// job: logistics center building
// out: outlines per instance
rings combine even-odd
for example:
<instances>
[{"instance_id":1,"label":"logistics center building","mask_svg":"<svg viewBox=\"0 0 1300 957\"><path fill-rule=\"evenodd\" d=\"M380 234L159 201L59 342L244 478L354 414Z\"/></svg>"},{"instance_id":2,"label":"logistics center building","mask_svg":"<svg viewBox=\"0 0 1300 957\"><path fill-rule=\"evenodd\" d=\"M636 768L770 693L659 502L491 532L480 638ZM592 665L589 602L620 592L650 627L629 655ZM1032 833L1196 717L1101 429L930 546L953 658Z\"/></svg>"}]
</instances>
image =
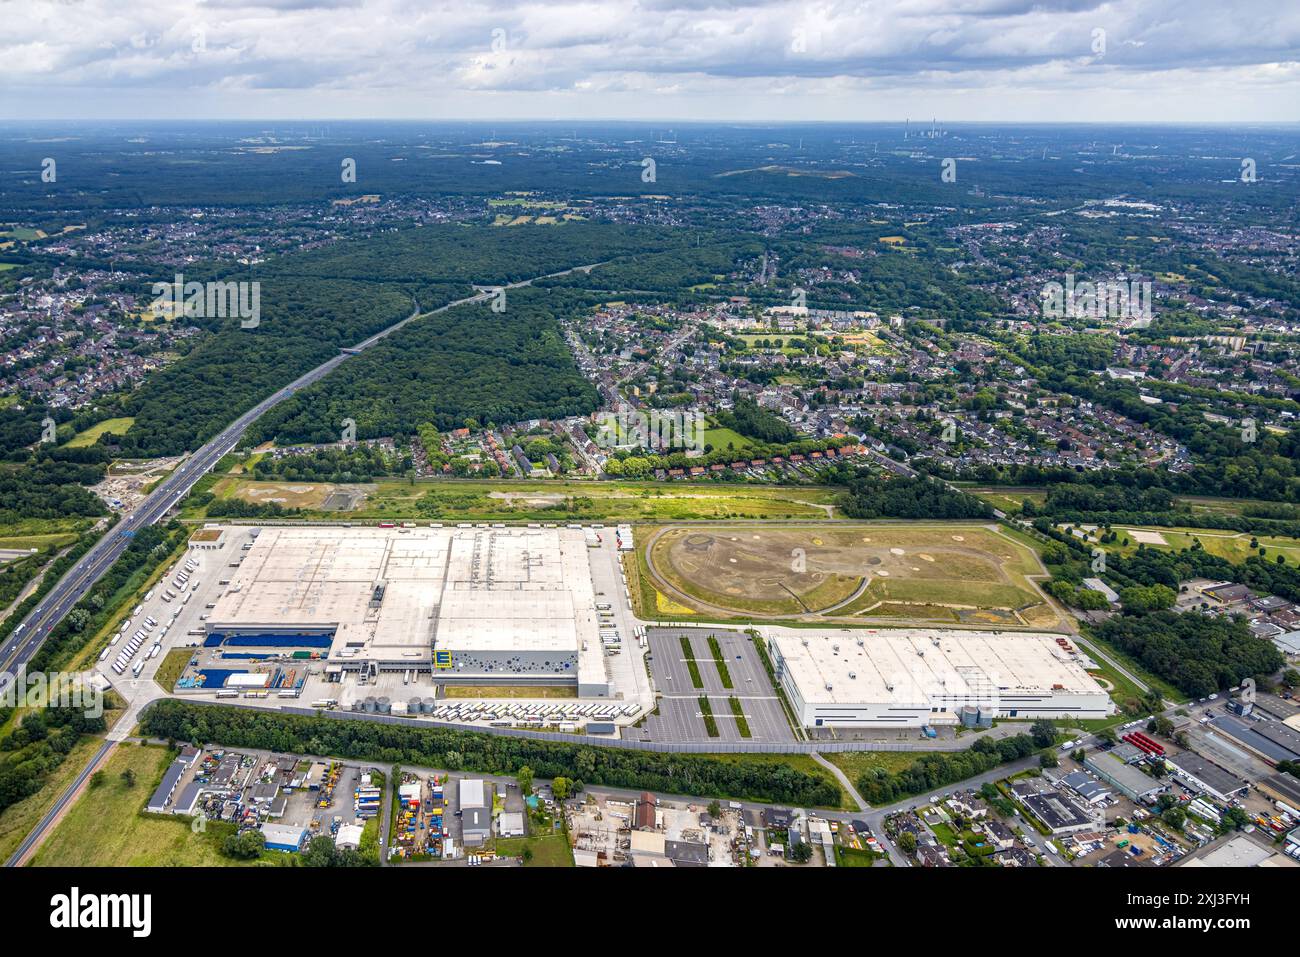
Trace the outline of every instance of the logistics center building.
<instances>
[{"instance_id":1,"label":"logistics center building","mask_svg":"<svg viewBox=\"0 0 1300 957\"><path fill-rule=\"evenodd\" d=\"M1057 634L930 630L813 631L796 633L786 629L767 629L766 642L777 678L804 725L810 728L915 728L956 723L963 708L972 707L1001 718L1101 718L1114 712L1108 693L1086 671L1076 652L1064 650Z\"/></svg>"},{"instance_id":2,"label":"logistics center building","mask_svg":"<svg viewBox=\"0 0 1300 957\"><path fill-rule=\"evenodd\" d=\"M291 526L264 528L242 560L205 624L206 645L234 647L328 647L328 670L364 672L397 671L432 672L437 679L463 683L576 684L583 698L609 695L587 548L581 530L528 528L352 528Z\"/></svg>"}]
</instances>

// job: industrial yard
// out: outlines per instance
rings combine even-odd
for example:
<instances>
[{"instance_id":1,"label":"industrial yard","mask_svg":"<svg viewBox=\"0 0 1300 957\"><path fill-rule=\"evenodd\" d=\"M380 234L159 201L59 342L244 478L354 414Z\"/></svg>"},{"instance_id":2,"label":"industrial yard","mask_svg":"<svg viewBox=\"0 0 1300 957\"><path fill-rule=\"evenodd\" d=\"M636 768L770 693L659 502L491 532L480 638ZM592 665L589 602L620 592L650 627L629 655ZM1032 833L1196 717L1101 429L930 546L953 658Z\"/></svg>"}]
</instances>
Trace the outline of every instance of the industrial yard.
<instances>
[{"instance_id":1,"label":"industrial yard","mask_svg":"<svg viewBox=\"0 0 1300 957\"><path fill-rule=\"evenodd\" d=\"M118 624L99 657L100 668L114 685L138 694L174 648L183 650L178 676L164 691L178 696L264 704L304 705L360 713L420 716L455 723L612 732L653 706L649 678L639 660L645 630L632 618L619 559L630 547L631 528L475 528L411 527L385 523L369 528L207 526L195 532L186 553Z\"/></svg>"},{"instance_id":2,"label":"industrial yard","mask_svg":"<svg viewBox=\"0 0 1300 957\"><path fill-rule=\"evenodd\" d=\"M634 615L623 563L636 555L638 533L629 526L456 525L384 522L377 525L207 525L196 530L185 553L121 621L100 655L100 670L129 699L148 693L157 674L176 697L493 729L527 729L665 744L729 743L764 747L828 733L845 739L867 730L911 739L922 729L986 724L994 717L1097 718L1111 714L1110 698L1086 671L1095 665L1062 634L1042 632L872 628L810 630L768 625L753 634L727 627L663 627ZM812 547L845 548L846 526L799 531ZM942 693L915 689L960 677ZM982 528L965 528L962 537L981 535L1003 541ZM987 715L963 717L962 710L982 705ZM992 702L1000 695L1020 702L1001 709ZM1004 560L1014 560L1018 546L1006 541Z\"/></svg>"}]
</instances>

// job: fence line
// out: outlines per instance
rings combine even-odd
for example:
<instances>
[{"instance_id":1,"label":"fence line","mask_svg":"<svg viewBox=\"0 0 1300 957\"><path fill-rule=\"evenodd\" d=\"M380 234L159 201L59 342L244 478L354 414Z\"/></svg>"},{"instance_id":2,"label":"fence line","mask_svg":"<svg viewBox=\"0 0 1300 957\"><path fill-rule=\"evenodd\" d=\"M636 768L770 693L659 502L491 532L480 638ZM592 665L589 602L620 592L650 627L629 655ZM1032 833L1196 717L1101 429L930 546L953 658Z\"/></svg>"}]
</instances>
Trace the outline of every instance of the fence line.
<instances>
[{"instance_id":1,"label":"fence line","mask_svg":"<svg viewBox=\"0 0 1300 957\"><path fill-rule=\"evenodd\" d=\"M270 713L289 713L304 716L323 716L340 720L362 720L427 729L440 729L515 737L550 742L666 753L795 753L800 754L868 751L925 752L964 750L973 742L942 747L921 742L797 741L774 743L744 742L647 742L600 736L510 728L487 728L476 725L426 721L407 717L364 712L334 711L288 706L278 708L261 705L236 705ZM196 702L202 704L218 704L218 702Z\"/></svg>"}]
</instances>

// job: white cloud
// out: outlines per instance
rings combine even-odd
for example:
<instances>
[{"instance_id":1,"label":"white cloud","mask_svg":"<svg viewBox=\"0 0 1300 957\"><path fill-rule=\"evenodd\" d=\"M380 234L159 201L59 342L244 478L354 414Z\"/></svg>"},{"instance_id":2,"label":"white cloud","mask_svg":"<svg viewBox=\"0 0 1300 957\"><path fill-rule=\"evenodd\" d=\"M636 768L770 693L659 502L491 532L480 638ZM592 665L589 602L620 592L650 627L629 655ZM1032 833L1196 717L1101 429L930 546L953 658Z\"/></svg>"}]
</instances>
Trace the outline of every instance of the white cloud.
<instances>
[{"instance_id":1,"label":"white cloud","mask_svg":"<svg viewBox=\"0 0 1300 957\"><path fill-rule=\"evenodd\" d=\"M1153 119L1296 119L1300 7L1259 0L899 0L728 3L717 0L559 0L555 2L368 0L100 0L11 0L2 4L6 28L0 39L0 114L13 118L96 116L175 116L178 99L207 116L270 116L285 108L300 116L480 116L487 101L497 116L879 119L932 112L950 119L1058 120L1066 112ZM1104 31L1104 52L1096 53L1097 30Z\"/></svg>"}]
</instances>

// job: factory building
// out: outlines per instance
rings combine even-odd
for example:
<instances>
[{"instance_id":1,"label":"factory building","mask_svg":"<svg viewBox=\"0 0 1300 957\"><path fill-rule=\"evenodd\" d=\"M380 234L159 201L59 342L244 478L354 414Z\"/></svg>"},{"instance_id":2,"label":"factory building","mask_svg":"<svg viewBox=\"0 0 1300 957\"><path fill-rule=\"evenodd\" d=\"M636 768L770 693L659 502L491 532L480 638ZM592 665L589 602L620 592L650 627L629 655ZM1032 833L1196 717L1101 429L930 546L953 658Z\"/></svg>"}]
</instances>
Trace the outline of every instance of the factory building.
<instances>
[{"instance_id":1,"label":"factory building","mask_svg":"<svg viewBox=\"0 0 1300 957\"><path fill-rule=\"evenodd\" d=\"M292 526L263 529L205 622L205 645L240 649L307 650L326 657L331 674L407 671L433 673L439 681L472 684L576 684L581 697L608 696L589 557L581 530L526 528L336 528Z\"/></svg>"},{"instance_id":2,"label":"factory building","mask_svg":"<svg viewBox=\"0 0 1300 957\"><path fill-rule=\"evenodd\" d=\"M1100 718L1114 712L1109 696L1087 672L1077 652L1062 646L1061 635L1041 633L1010 633L945 630L869 630L803 631L769 628L765 639L777 678L802 722L809 728L919 728L929 725L952 725L960 721L964 709L975 708L978 714L1007 718Z\"/></svg>"},{"instance_id":3,"label":"factory building","mask_svg":"<svg viewBox=\"0 0 1300 957\"><path fill-rule=\"evenodd\" d=\"M1167 790L1168 784L1141 771L1136 765L1125 761L1120 750L1121 745L1108 751L1086 751L1083 763L1085 767L1116 788L1131 800L1145 802L1154 801L1161 792Z\"/></svg>"},{"instance_id":4,"label":"factory building","mask_svg":"<svg viewBox=\"0 0 1300 957\"><path fill-rule=\"evenodd\" d=\"M1227 802L1244 794L1248 789L1247 783L1194 752L1186 751L1178 754L1165 756L1165 763L1175 776L1195 790L1222 801Z\"/></svg>"},{"instance_id":5,"label":"factory building","mask_svg":"<svg viewBox=\"0 0 1300 957\"><path fill-rule=\"evenodd\" d=\"M290 853L300 852L307 840L307 833L304 828L270 823L263 823L260 828L264 837L266 849Z\"/></svg>"}]
</instances>

